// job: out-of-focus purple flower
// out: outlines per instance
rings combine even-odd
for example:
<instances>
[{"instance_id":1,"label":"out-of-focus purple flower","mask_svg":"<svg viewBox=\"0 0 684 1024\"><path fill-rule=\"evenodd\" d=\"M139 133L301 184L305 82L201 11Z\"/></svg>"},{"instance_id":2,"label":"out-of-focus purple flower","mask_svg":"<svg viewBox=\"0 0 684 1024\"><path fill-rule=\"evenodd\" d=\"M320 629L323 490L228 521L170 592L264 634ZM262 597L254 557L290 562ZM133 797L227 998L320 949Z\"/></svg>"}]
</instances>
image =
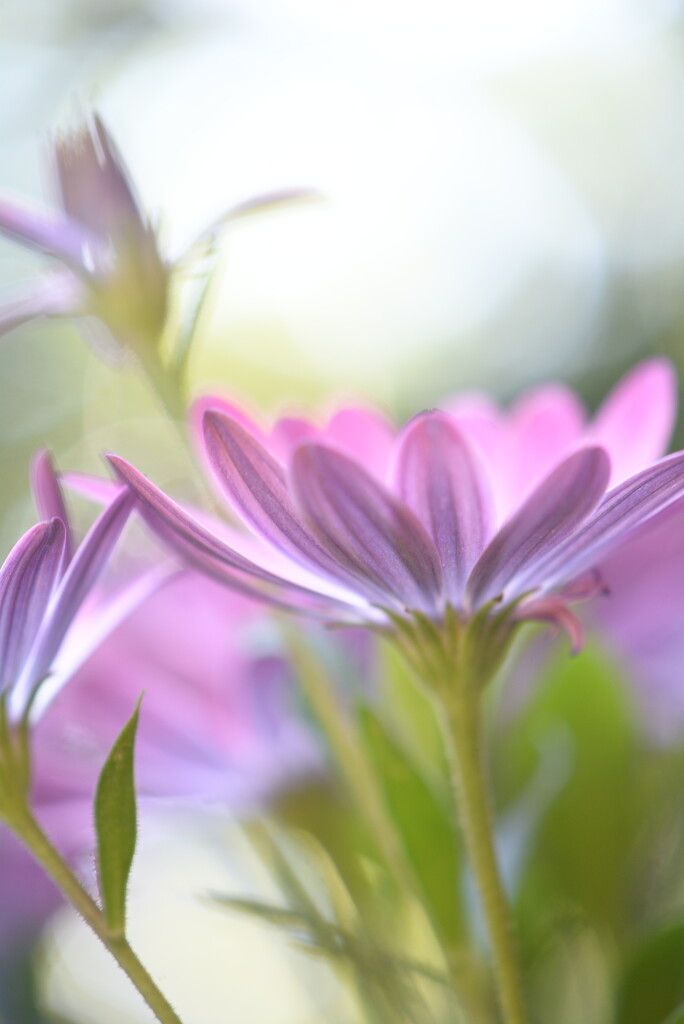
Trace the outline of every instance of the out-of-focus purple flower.
<instances>
[{"instance_id":1,"label":"out-of-focus purple flower","mask_svg":"<svg viewBox=\"0 0 684 1024\"><path fill-rule=\"evenodd\" d=\"M82 543L72 556L72 543L66 511L49 457L41 451L34 462L33 473L34 490L39 510L45 519L26 532L13 548L0 570L0 692L7 694L7 709L11 721L18 721L30 706L37 715L101 637L105 623L112 624L111 609L93 618L84 611L93 588L130 514L133 502L124 492L119 493L100 515Z\"/></svg>"},{"instance_id":2,"label":"out-of-focus purple flower","mask_svg":"<svg viewBox=\"0 0 684 1024\"><path fill-rule=\"evenodd\" d=\"M42 316L92 315L100 320L123 348L133 350L145 365L149 363L151 350L158 347L168 316L172 275L190 256L205 253L227 222L287 201L312 197L311 191L293 189L258 197L237 205L202 231L189 249L173 259L161 254L155 229L140 204L127 169L108 130L97 115L93 115L77 129L52 141L51 152L57 201L53 209L37 210L17 200L0 197L0 232L23 245L56 260L56 266L37 283L22 291L14 288L0 308L0 334Z\"/></svg>"},{"instance_id":3,"label":"out-of-focus purple flower","mask_svg":"<svg viewBox=\"0 0 684 1024\"><path fill-rule=\"evenodd\" d=\"M139 204L126 169L106 128L96 115L83 126L51 144L59 204L56 210L39 212L13 201L0 199L0 231L24 245L55 259L60 266L22 296L13 296L0 314L0 331L43 315L93 314L106 324L114 337L135 349L159 339L167 316L169 299L169 269L159 252L155 232Z\"/></svg>"},{"instance_id":4,"label":"out-of-focus purple flower","mask_svg":"<svg viewBox=\"0 0 684 1024\"><path fill-rule=\"evenodd\" d=\"M139 604L97 648L61 692L34 731L34 771L45 801L91 793L107 754L140 695L144 691L136 742L136 784L140 797L200 800L239 810L277 791L297 778L321 769L321 750L297 706L291 668L273 622L269 623L257 606L198 573L187 570L170 577Z\"/></svg>"},{"instance_id":5,"label":"out-of-focus purple flower","mask_svg":"<svg viewBox=\"0 0 684 1024\"><path fill-rule=\"evenodd\" d=\"M595 568L642 524L684 494L684 452L650 464L667 432L672 406L663 409L657 429L643 439L632 419L640 401L671 394L671 375L665 363L651 363L623 382L588 429L584 426L577 402L565 391L538 392L535 398L546 414L515 411L512 430L493 408L425 412L410 420L396 435L375 413L347 408L322 427L305 420L286 419L267 434L242 412L219 400L203 400L201 411L204 453L233 509L253 533L251 544L239 544L202 525L120 457L109 457L117 475L134 491L143 515L160 537L191 563L233 587L279 605L334 621L388 628L420 618L442 624L452 611L464 623L483 611L498 622L531 619L553 622L567 628L576 649L582 644L582 629L570 605L595 593L602 587ZM513 474L509 454L526 448L525 438L534 438L537 446L521 458ZM610 490L611 452L618 480ZM622 437L629 427L631 444Z\"/></svg>"}]
</instances>

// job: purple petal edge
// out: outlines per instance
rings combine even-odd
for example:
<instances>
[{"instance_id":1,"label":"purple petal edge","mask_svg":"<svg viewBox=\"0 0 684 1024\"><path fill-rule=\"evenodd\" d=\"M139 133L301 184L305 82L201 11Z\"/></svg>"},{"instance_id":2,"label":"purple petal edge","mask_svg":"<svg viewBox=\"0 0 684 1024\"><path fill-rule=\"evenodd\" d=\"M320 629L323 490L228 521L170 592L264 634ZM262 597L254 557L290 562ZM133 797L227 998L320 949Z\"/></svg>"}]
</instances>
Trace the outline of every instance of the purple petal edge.
<instances>
[{"instance_id":1,"label":"purple petal edge","mask_svg":"<svg viewBox=\"0 0 684 1024\"><path fill-rule=\"evenodd\" d=\"M563 543L548 554L538 567L540 582L548 589L559 585L596 566L597 562L621 544L634 530L684 495L684 452L678 452L655 463L610 491L590 518Z\"/></svg>"},{"instance_id":2,"label":"purple petal edge","mask_svg":"<svg viewBox=\"0 0 684 1024\"><path fill-rule=\"evenodd\" d=\"M610 474L610 460L602 448L592 447L575 452L552 471L492 540L473 569L468 584L468 597L473 608L480 607L506 591L506 597L511 598L524 592L527 586L538 586L538 565L552 552L593 512L605 491Z\"/></svg>"},{"instance_id":3,"label":"purple petal edge","mask_svg":"<svg viewBox=\"0 0 684 1024\"><path fill-rule=\"evenodd\" d=\"M491 526L491 509L485 485L475 458L451 417L439 412L426 412L409 422L398 438L394 474L399 494L425 527L434 540L444 572L446 596L456 608L462 606L464 589L468 575L488 540Z\"/></svg>"},{"instance_id":4,"label":"purple petal edge","mask_svg":"<svg viewBox=\"0 0 684 1024\"><path fill-rule=\"evenodd\" d=\"M126 461L111 454L108 459L118 477L136 497L141 514L152 530L171 549L187 562L231 588L259 601L268 603L288 611L303 612L328 620L351 622L365 621L369 616L364 609L283 578L258 565L235 551L188 516L181 508Z\"/></svg>"},{"instance_id":5,"label":"purple petal edge","mask_svg":"<svg viewBox=\"0 0 684 1024\"><path fill-rule=\"evenodd\" d=\"M443 588L443 575L435 545L413 512L352 459L320 443L306 441L295 450L291 465L292 488L298 505L318 540L357 583L359 592L366 591L370 585L382 595L381 599L400 611L407 609L418 610L430 615L439 614Z\"/></svg>"},{"instance_id":6,"label":"purple petal edge","mask_svg":"<svg viewBox=\"0 0 684 1024\"><path fill-rule=\"evenodd\" d=\"M22 675L20 683L20 699L28 699L34 688L48 674L52 662L81 605L102 571L126 523L134 505L132 494L124 491L100 514L74 556L56 592L47 613L31 657Z\"/></svg>"},{"instance_id":7,"label":"purple petal edge","mask_svg":"<svg viewBox=\"0 0 684 1024\"><path fill-rule=\"evenodd\" d=\"M61 571L65 541L65 527L61 519L51 519L33 527L22 536L9 554L0 571L0 692L16 684L26 658L36 638Z\"/></svg>"}]
</instances>

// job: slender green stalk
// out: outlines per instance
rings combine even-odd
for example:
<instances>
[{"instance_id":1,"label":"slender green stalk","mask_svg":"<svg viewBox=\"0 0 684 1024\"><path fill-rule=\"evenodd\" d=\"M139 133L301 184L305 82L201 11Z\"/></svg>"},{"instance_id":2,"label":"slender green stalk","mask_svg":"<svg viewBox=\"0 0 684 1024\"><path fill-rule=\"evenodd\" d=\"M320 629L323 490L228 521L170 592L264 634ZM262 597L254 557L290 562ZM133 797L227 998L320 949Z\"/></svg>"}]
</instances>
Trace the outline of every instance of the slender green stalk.
<instances>
[{"instance_id":1,"label":"slender green stalk","mask_svg":"<svg viewBox=\"0 0 684 1024\"><path fill-rule=\"evenodd\" d=\"M453 782L458 812L467 851L483 907L490 941L494 975L504 1024L526 1024L527 1018L510 912L498 867L494 843L490 804L483 763L479 689L466 675L466 679L457 679L441 692L444 732L450 754Z\"/></svg>"},{"instance_id":2,"label":"slender green stalk","mask_svg":"<svg viewBox=\"0 0 684 1024\"><path fill-rule=\"evenodd\" d=\"M342 776L382 854L400 887L413 891L415 887L413 874L380 788L377 777L367 759L350 723L343 715L324 671L306 648L290 630L289 635L289 648L298 672L298 680L327 739Z\"/></svg>"},{"instance_id":3,"label":"slender green stalk","mask_svg":"<svg viewBox=\"0 0 684 1024\"><path fill-rule=\"evenodd\" d=\"M71 869L51 843L27 807L14 809L8 824L98 937L111 954L162 1024L182 1024L181 1020L140 961L134 952L125 936L110 934L104 916L95 902L78 880Z\"/></svg>"}]
</instances>

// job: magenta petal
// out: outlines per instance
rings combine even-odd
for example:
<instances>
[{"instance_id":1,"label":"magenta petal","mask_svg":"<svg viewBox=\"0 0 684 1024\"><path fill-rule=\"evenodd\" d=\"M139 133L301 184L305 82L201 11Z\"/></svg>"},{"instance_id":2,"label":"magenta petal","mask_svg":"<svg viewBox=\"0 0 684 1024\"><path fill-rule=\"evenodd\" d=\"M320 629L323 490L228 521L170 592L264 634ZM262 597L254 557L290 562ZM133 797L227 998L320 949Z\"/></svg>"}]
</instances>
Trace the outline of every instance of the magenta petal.
<instances>
[{"instance_id":1,"label":"magenta petal","mask_svg":"<svg viewBox=\"0 0 684 1024\"><path fill-rule=\"evenodd\" d=\"M514 581L515 594L506 595L511 597L522 593L527 585L536 586L535 572L540 559L552 551L590 515L603 495L609 478L610 466L608 457L602 448L587 448L574 453L552 472L494 537L473 569L467 588L471 604L475 609L498 596Z\"/></svg>"},{"instance_id":2,"label":"magenta petal","mask_svg":"<svg viewBox=\"0 0 684 1024\"><path fill-rule=\"evenodd\" d=\"M621 380L600 407L590 432L592 442L604 446L610 455L612 467L611 486L620 483L662 456L666 450L675 420L677 400L677 383L673 367L666 359L657 358L641 363Z\"/></svg>"},{"instance_id":3,"label":"magenta petal","mask_svg":"<svg viewBox=\"0 0 684 1024\"><path fill-rule=\"evenodd\" d=\"M242 555L220 540L191 518L175 503L132 466L119 457L110 455L108 459L118 476L136 497L141 513L152 530L174 551L186 561L221 582L246 595L289 610L301 610L327 618L359 621L360 610L347 602L313 590L276 575Z\"/></svg>"},{"instance_id":4,"label":"magenta petal","mask_svg":"<svg viewBox=\"0 0 684 1024\"><path fill-rule=\"evenodd\" d=\"M337 563L321 546L302 520L290 496L282 466L258 440L235 420L219 412L209 410L204 415L204 438L207 453L217 479L240 514L261 536L308 568L321 569L335 579L346 578Z\"/></svg>"},{"instance_id":5,"label":"magenta petal","mask_svg":"<svg viewBox=\"0 0 684 1024\"><path fill-rule=\"evenodd\" d=\"M65 526L59 518L38 524L29 530L15 545L0 570L0 693L16 683L26 657L33 644L42 621L61 569L65 542Z\"/></svg>"},{"instance_id":6,"label":"magenta petal","mask_svg":"<svg viewBox=\"0 0 684 1024\"><path fill-rule=\"evenodd\" d=\"M446 597L457 607L461 606L467 577L489 539L491 519L489 500L474 457L451 417L438 412L423 413L409 423L398 439L395 474L399 493L408 506L418 517L434 540L444 572Z\"/></svg>"},{"instance_id":7,"label":"magenta petal","mask_svg":"<svg viewBox=\"0 0 684 1024\"><path fill-rule=\"evenodd\" d=\"M347 572L358 580L358 588L372 586L394 605L434 614L438 612L443 586L442 572L435 546L422 525L410 510L359 465L340 453L318 443L305 443L294 454L291 469L293 490L298 503L316 535Z\"/></svg>"},{"instance_id":8,"label":"magenta petal","mask_svg":"<svg viewBox=\"0 0 684 1024\"><path fill-rule=\"evenodd\" d=\"M35 501L39 514L43 519L58 518L64 523L66 530L66 540L64 552L64 558L65 566L71 560L73 548L73 542L69 525L69 518L57 475L54 468L50 454L46 449L40 449L34 456L31 466L31 481Z\"/></svg>"},{"instance_id":9,"label":"magenta petal","mask_svg":"<svg viewBox=\"0 0 684 1024\"><path fill-rule=\"evenodd\" d=\"M28 697L37 683L45 677L68 629L72 623L80 607L102 571L121 532L134 506L133 496L127 491L123 492L100 514L77 551L59 585L46 617L31 658L22 677L22 697Z\"/></svg>"},{"instance_id":10,"label":"magenta petal","mask_svg":"<svg viewBox=\"0 0 684 1024\"><path fill-rule=\"evenodd\" d=\"M559 547L548 555L539 566L541 581L547 587L559 585L595 566L598 561L620 544L630 532L684 495L684 453L680 452L663 459L611 490L588 521Z\"/></svg>"}]
</instances>

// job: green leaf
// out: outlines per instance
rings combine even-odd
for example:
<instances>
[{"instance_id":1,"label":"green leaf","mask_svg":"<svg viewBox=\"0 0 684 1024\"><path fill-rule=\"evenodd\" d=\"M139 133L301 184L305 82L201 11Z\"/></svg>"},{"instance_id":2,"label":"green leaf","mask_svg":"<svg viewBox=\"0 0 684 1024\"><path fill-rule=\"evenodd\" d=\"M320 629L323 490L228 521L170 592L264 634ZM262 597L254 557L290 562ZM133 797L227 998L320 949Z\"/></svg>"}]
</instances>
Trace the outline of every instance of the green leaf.
<instances>
[{"instance_id":1,"label":"green leaf","mask_svg":"<svg viewBox=\"0 0 684 1024\"><path fill-rule=\"evenodd\" d=\"M461 849L448 792L440 793L425 779L402 744L371 709L363 706L359 711L360 731L370 759L384 792L386 801L402 840L406 853L415 873L429 916L447 948L455 949L463 939L465 929L460 885Z\"/></svg>"},{"instance_id":2,"label":"green leaf","mask_svg":"<svg viewBox=\"0 0 684 1024\"><path fill-rule=\"evenodd\" d=\"M680 1024L684 1017L684 919L669 924L646 938L636 952L626 970L619 993L616 1024L649 1024L667 1019L667 1024ZM670 1019L667 1015L679 1009L679 1014Z\"/></svg>"},{"instance_id":3,"label":"green leaf","mask_svg":"<svg viewBox=\"0 0 684 1024\"><path fill-rule=\"evenodd\" d=\"M131 717L116 740L99 777L95 800L95 821L97 840L98 879L105 919L113 936L125 934L126 895L129 876L136 845L137 831L137 812L134 779L134 750L141 696Z\"/></svg>"},{"instance_id":4,"label":"green leaf","mask_svg":"<svg viewBox=\"0 0 684 1024\"><path fill-rule=\"evenodd\" d=\"M663 1023L664 1024L684 1024L684 1004L682 1004L669 1015Z\"/></svg>"},{"instance_id":5,"label":"green leaf","mask_svg":"<svg viewBox=\"0 0 684 1024\"><path fill-rule=\"evenodd\" d=\"M510 807L532 787L546 789L547 808L527 837L520 909L528 920L544 920L560 912L577 912L599 930L607 928L618 938L625 931L634 884L629 868L642 827L643 809L639 798L642 775L632 711L626 688L611 665L595 651L587 650L578 657L559 660L539 680L522 714L509 723L508 735L494 744L498 790Z\"/></svg>"}]
</instances>

